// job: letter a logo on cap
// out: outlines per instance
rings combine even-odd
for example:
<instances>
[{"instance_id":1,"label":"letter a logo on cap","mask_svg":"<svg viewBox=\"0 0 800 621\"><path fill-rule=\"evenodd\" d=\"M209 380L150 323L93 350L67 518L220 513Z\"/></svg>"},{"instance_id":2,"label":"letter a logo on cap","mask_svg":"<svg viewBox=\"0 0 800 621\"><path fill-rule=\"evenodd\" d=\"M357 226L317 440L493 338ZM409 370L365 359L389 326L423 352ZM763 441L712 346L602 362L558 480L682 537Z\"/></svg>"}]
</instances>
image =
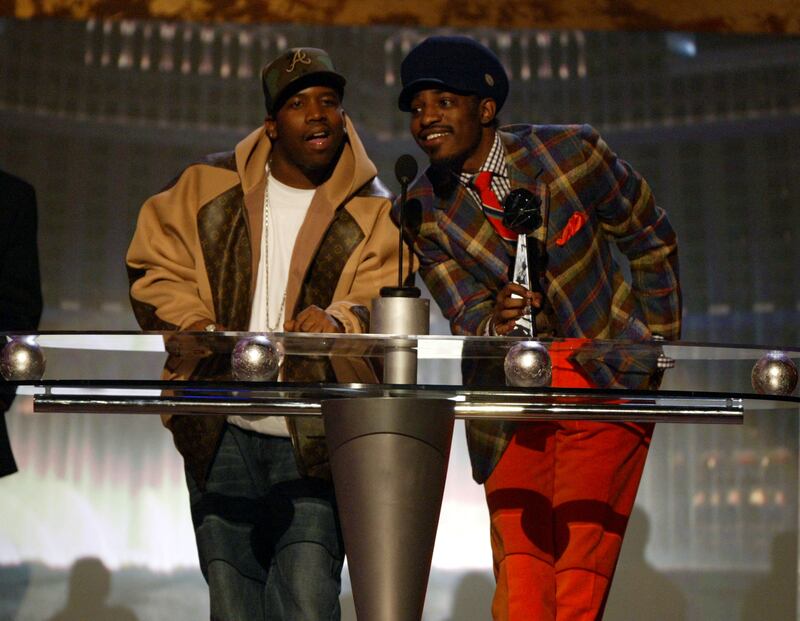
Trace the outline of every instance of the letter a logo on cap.
<instances>
[{"instance_id":1,"label":"letter a logo on cap","mask_svg":"<svg viewBox=\"0 0 800 621\"><path fill-rule=\"evenodd\" d=\"M294 52L294 55L289 66L286 70L287 74L293 72L297 63L307 64L311 64L311 60L303 49L299 49Z\"/></svg>"}]
</instances>

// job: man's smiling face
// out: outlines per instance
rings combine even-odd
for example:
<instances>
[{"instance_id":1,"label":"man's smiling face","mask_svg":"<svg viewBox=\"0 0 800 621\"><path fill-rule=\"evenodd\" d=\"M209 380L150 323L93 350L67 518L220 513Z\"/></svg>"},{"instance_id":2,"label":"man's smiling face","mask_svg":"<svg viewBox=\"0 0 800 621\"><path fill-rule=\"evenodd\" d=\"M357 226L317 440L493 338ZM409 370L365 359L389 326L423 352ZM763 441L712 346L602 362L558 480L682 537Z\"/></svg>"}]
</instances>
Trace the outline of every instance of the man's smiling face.
<instances>
[{"instance_id":1,"label":"man's smiling face","mask_svg":"<svg viewBox=\"0 0 800 621\"><path fill-rule=\"evenodd\" d=\"M481 144L485 132L482 103L477 96L460 94L442 90L429 89L418 91L411 100L410 111L410 131L417 143L428 156L431 163L469 170L473 159L480 158ZM482 165L483 158L476 165Z\"/></svg>"}]
</instances>

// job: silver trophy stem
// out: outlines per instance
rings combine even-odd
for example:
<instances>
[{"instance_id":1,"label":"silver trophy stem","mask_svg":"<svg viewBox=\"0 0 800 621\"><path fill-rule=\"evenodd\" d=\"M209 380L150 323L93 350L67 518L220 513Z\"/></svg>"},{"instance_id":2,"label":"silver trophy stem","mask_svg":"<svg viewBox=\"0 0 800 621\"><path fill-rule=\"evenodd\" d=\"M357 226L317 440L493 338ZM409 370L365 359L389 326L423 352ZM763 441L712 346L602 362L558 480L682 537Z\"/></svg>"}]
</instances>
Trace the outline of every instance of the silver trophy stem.
<instances>
[{"instance_id":1,"label":"silver trophy stem","mask_svg":"<svg viewBox=\"0 0 800 621\"><path fill-rule=\"evenodd\" d=\"M517 239L517 246L516 257L514 266L513 281L531 291L531 280L530 267L528 262L527 241L526 235L520 234ZM517 334L521 333L532 338L535 334L534 314L532 306L528 305L525 310L525 314L517 320L513 334Z\"/></svg>"}]
</instances>

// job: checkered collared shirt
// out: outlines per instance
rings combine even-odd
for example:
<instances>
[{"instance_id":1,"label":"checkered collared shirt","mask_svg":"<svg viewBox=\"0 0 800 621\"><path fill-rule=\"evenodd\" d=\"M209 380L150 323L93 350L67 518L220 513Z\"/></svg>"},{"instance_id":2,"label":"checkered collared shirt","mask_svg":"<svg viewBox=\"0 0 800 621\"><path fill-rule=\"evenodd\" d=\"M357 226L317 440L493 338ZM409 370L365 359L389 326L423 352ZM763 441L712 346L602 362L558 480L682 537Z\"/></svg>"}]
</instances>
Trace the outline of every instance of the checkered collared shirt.
<instances>
[{"instance_id":1,"label":"checkered collared shirt","mask_svg":"<svg viewBox=\"0 0 800 621\"><path fill-rule=\"evenodd\" d=\"M493 145L485 161L478 172L474 173L461 172L458 176L460 182L475 200L477 205L481 206L482 204L480 197L473 185L473 181L479 172L484 171L489 171L493 173L491 187L498 199L501 205L510 191L510 183L506 160L506 155L504 147L498 133L495 132Z\"/></svg>"}]
</instances>

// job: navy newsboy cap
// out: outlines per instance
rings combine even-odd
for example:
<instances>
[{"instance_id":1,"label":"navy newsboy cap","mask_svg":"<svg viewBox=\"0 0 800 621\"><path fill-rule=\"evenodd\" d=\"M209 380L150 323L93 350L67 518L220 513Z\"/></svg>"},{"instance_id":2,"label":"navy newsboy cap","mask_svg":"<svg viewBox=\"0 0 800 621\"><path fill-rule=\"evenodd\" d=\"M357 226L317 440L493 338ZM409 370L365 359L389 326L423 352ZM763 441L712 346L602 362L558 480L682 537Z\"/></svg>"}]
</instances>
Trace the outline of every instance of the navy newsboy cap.
<instances>
[{"instance_id":1,"label":"navy newsboy cap","mask_svg":"<svg viewBox=\"0 0 800 621\"><path fill-rule=\"evenodd\" d=\"M508 77L500 61L492 51L473 39L463 36L432 36L423 41L410 51L401 64L401 80L403 88L399 97L399 109L409 112L411 100L417 92L431 88L452 91L465 94L475 94L482 98L491 98L495 100L498 113L505 102L509 88Z\"/></svg>"}]
</instances>

